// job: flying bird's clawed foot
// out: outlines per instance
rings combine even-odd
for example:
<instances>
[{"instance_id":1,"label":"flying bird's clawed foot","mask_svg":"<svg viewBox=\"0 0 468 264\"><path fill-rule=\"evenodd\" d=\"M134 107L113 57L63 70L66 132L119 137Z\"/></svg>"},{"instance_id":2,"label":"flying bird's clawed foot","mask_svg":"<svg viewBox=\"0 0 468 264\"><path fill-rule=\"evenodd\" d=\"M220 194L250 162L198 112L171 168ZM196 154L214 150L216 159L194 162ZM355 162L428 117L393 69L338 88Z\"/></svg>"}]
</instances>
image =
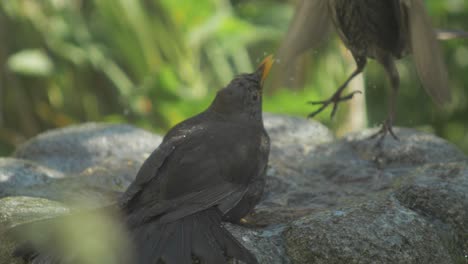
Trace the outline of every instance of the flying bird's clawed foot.
<instances>
[{"instance_id":1,"label":"flying bird's clawed foot","mask_svg":"<svg viewBox=\"0 0 468 264\"><path fill-rule=\"evenodd\" d=\"M322 101L309 101L308 104L317 105L322 105L319 109L311 113L306 117L311 118L313 117L324 110L327 106L333 103L333 108L331 114L331 118L333 118L336 113L338 106L339 103L345 101L352 99L354 95L359 93L360 94L363 92L359 91L354 91L347 95L342 97L340 96L342 91L342 89L338 89L338 91L329 99Z\"/></svg>"},{"instance_id":2,"label":"flying bird's clawed foot","mask_svg":"<svg viewBox=\"0 0 468 264\"><path fill-rule=\"evenodd\" d=\"M389 117L388 119L386 119L382 125L381 129L377 132L371 136L370 135L369 139L373 139L377 137L379 138L377 144L378 145L380 146L388 133L389 134L394 138L392 139L399 141L399 139L395 134L393 131L393 123Z\"/></svg>"}]
</instances>

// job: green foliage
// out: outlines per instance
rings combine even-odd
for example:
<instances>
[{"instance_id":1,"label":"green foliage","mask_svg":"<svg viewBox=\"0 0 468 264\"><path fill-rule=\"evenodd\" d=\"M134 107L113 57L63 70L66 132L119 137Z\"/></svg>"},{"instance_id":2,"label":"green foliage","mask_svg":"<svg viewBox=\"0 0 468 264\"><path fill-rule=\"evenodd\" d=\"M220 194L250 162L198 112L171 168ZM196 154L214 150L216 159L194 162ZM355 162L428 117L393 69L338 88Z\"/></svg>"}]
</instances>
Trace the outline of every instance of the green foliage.
<instances>
[{"instance_id":1,"label":"green foliage","mask_svg":"<svg viewBox=\"0 0 468 264\"><path fill-rule=\"evenodd\" d=\"M87 121L127 122L160 132L205 108L219 88L223 86L236 74L251 71L266 54L274 53L286 30L294 9L293 1L277 0L201 0L197 1L183 0L6 0L0 2L0 36L3 41L0 50L2 73L0 81L0 153L8 153L20 142L46 129ZM451 82L455 100L448 110L438 111L421 89L409 58L399 65L402 76L402 84L397 125L428 128L468 150L468 125L466 121L468 78L465 73L468 66L468 50L465 40L454 40L443 43L444 54L451 74ZM305 117L313 108L306 101L327 98L355 67L344 58L346 54L337 41L329 41L323 48L306 56L305 69L297 76L304 84L302 89L270 91L264 101L266 111L292 114ZM369 110L369 124L373 125L382 120L386 110L382 87L389 87L380 66L372 63L366 72L367 104ZM435 24L443 28L463 28L468 22L468 3L464 1L442 1L432 0L427 3ZM329 111L316 117L321 121L338 129L343 119L329 121ZM340 111L347 111L344 105Z\"/></svg>"}]
</instances>

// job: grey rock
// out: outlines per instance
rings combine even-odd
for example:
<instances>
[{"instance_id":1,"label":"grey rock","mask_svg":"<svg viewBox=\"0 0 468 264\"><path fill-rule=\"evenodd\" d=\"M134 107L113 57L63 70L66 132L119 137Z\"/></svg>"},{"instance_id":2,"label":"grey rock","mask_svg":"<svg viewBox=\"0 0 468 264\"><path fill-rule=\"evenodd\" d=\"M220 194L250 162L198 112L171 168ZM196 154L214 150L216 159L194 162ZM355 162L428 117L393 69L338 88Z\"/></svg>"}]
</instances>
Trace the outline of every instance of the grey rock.
<instances>
[{"instance_id":1,"label":"grey rock","mask_svg":"<svg viewBox=\"0 0 468 264\"><path fill-rule=\"evenodd\" d=\"M66 213L70 210L60 203L41 198L15 196L17 197L9 197L0 199L0 231L3 231L11 227L36 220L53 217L53 216Z\"/></svg>"},{"instance_id":2,"label":"grey rock","mask_svg":"<svg viewBox=\"0 0 468 264\"><path fill-rule=\"evenodd\" d=\"M275 159L294 159L299 158L313 150L317 145L333 141L334 137L331 131L319 122L302 118L283 115L265 113L263 117L264 121L264 125L271 139L271 151L270 156Z\"/></svg>"},{"instance_id":3,"label":"grey rock","mask_svg":"<svg viewBox=\"0 0 468 264\"><path fill-rule=\"evenodd\" d=\"M344 208L340 210L319 212L295 221L285 233L287 252L293 263L433 263L453 263L453 259L444 244L440 240L437 232L428 221L416 213L389 199L369 202L361 205Z\"/></svg>"},{"instance_id":4,"label":"grey rock","mask_svg":"<svg viewBox=\"0 0 468 264\"><path fill-rule=\"evenodd\" d=\"M375 133L377 129L369 129L359 132L350 134L345 136L344 140L350 143L352 148L362 159L374 161L378 165L382 167L400 167L422 165L429 163L440 163L462 161L466 161L467 157L458 149L446 140L437 137L431 134L413 129L403 128L395 128L395 133L400 137L398 141L394 140L391 136L387 136L382 143L382 148L377 147L377 140L368 140L369 136Z\"/></svg>"},{"instance_id":5,"label":"grey rock","mask_svg":"<svg viewBox=\"0 0 468 264\"><path fill-rule=\"evenodd\" d=\"M444 240L452 256L458 256L456 263L461 263L468 262L468 164L447 164L428 165L422 168L420 173L427 176L415 180L413 183L396 190L396 197L402 205L414 211L427 218L439 231L439 233ZM456 238L454 242L453 236Z\"/></svg>"},{"instance_id":6,"label":"grey rock","mask_svg":"<svg viewBox=\"0 0 468 264\"><path fill-rule=\"evenodd\" d=\"M381 147L377 146L376 141L367 139L375 130L371 129L349 135L337 141L314 146L313 150L302 156L294 158L281 160L273 156L268 173L266 193L263 200L256 210L255 220L264 225L282 223L286 220L292 220L319 210L341 207L349 203L362 202L392 192L417 180L427 178L427 173L421 173L421 169L430 165L452 164L452 167L439 167L440 174L444 175L449 174L456 181L464 180L453 173L463 168L468 159L465 155L449 143L432 135L414 130L397 128L396 133L401 137L401 141L396 141L388 136ZM284 145L284 150L290 146ZM444 180L440 178L435 181Z\"/></svg>"},{"instance_id":7,"label":"grey rock","mask_svg":"<svg viewBox=\"0 0 468 264\"><path fill-rule=\"evenodd\" d=\"M261 202L256 209L247 219L260 225L278 224L305 215L314 209L309 206L304 206L301 204L296 204L296 200L309 200L315 195L302 186L310 180L302 173L300 167L304 162L304 158L313 153L324 144L333 142L335 138L330 130L323 125L313 120L308 120L304 118L286 116L266 113L264 116L264 123L271 140L271 146L265 191L264 195Z\"/></svg>"},{"instance_id":8,"label":"grey rock","mask_svg":"<svg viewBox=\"0 0 468 264\"><path fill-rule=\"evenodd\" d=\"M60 172L53 170L30 161L11 158L0 158L0 197L3 197L13 195L17 195L17 189L26 188L32 186L49 183L52 179L59 179L65 176Z\"/></svg>"},{"instance_id":9,"label":"grey rock","mask_svg":"<svg viewBox=\"0 0 468 264\"><path fill-rule=\"evenodd\" d=\"M30 160L50 168L69 174L75 174L80 173L86 169L104 163L110 165L117 164L124 160L142 161L158 146L162 139L162 137L128 125L120 125L89 123L88 124L66 127L67 128L53 130L42 134L32 139L21 146L15 151L14 156L18 158Z\"/></svg>"},{"instance_id":10,"label":"grey rock","mask_svg":"<svg viewBox=\"0 0 468 264\"><path fill-rule=\"evenodd\" d=\"M0 161L0 197L15 196L21 196L40 197L58 201L65 201L68 203L95 204L95 206L109 203L115 200L119 193L124 191L135 175L141 163L132 161L121 161L120 163L107 166L104 164L86 169L81 173L73 177L66 177L60 172L50 169L31 161L11 158L2 158Z\"/></svg>"},{"instance_id":11,"label":"grey rock","mask_svg":"<svg viewBox=\"0 0 468 264\"><path fill-rule=\"evenodd\" d=\"M89 123L46 132L30 140L16 150L14 156L22 161L13 162L8 166L0 166L0 178L3 172L5 176L0 179L0 197L11 195L25 195L72 203L84 201L96 201L96 206L112 202L133 180L144 159L161 143L162 137L128 125L99 124ZM32 168L30 172L23 172L24 168ZM27 184L34 179L34 184ZM8 181L2 180L8 177ZM27 176L31 180L26 180ZM12 177L7 175L16 175ZM13 181L20 178L21 180Z\"/></svg>"},{"instance_id":12,"label":"grey rock","mask_svg":"<svg viewBox=\"0 0 468 264\"><path fill-rule=\"evenodd\" d=\"M260 229L252 229L230 224L225 224L226 228L232 233L237 240L252 252L256 256L259 263L282 264L290 263L289 257L287 255L284 240L282 234L285 228L285 225L278 225Z\"/></svg>"}]
</instances>

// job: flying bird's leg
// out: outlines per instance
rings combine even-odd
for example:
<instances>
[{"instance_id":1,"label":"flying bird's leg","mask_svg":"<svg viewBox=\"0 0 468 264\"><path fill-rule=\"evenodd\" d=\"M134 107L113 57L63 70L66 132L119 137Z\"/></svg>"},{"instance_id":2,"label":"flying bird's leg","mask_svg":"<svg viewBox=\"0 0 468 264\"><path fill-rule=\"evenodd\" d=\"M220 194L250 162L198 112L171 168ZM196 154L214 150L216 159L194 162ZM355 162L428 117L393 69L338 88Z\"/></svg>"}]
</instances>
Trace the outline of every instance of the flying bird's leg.
<instances>
[{"instance_id":1,"label":"flying bird's leg","mask_svg":"<svg viewBox=\"0 0 468 264\"><path fill-rule=\"evenodd\" d=\"M396 110L396 101L399 88L400 84L399 74L396 67L394 59L390 55L386 55L382 58L377 58L378 61L383 65L391 84L391 92L388 103L388 108L387 119L383 123L381 129L376 133L370 137L372 139L380 135L379 142L383 140L388 132L395 140L399 140L393 131L392 126L393 128L393 123L395 118Z\"/></svg>"},{"instance_id":2,"label":"flying bird's leg","mask_svg":"<svg viewBox=\"0 0 468 264\"><path fill-rule=\"evenodd\" d=\"M329 99L322 101L310 101L307 103L314 105L323 105L319 109L309 114L307 118L311 118L324 110L327 106L333 103L333 109L331 114L331 118L333 118L337 110L338 106L340 102L349 100L353 98L354 94L362 92L360 91L354 91L345 96L341 97L341 94L351 80L356 76L361 73L365 67L367 62L366 58L361 56L357 56L353 54L353 56L356 62L357 66L356 70L351 74L348 78L337 90Z\"/></svg>"}]
</instances>

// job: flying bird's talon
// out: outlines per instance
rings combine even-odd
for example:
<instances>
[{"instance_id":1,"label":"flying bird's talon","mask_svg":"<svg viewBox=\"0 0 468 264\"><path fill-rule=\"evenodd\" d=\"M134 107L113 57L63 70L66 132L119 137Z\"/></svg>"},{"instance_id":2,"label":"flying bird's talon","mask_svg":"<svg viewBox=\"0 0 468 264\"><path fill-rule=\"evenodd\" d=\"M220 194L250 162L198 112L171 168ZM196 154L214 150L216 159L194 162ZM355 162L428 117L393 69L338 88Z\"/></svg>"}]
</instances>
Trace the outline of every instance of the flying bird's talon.
<instances>
[{"instance_id":1,"label":"flying bird's talon","mask_svg":"<svg viewBox=\"0 0 468 264\"><path fill-rule=\"evenodd\" d=\"M337 110L338 106L338 104L336 103L334 103L330 118L331 119L333 119Z\"/></svg>"},{"instance_id":2,"label":"flying bird's talon","mask_svg":"<svg viewBox=\"0 0 468 264\"><path fill-rule=\"evenodd\" d=\"M308 101L307 104L315 105L324 104L328 104L332 101L329 99L328 100L318 101Z\"/></svg>"},{"instance_id":3,"label":"flying bird's talon","mask_svg":"<svg viewBox=\"0 0 468 264\"><path fill-rule=\"evenodd\" d=\"M379 137L379 143L381 143L388 133L389 134L390 134L394 140L399 141L399 139L396 135L393 130L393 126L391 121L389 120L391 119L386 119L388 120L385 120L380 129L374 134L369 137L370 140L375 138L378 137Z\"/></svg>"},{"instance_id":4,"label":"flying bird's talon","mask_svg":"<svg viewBox=\"0 0 468 264\"><path fill-rule=\"evenodd\" d=\"M333 108L330 117L332 120L336 113L338 106L339 103L345 101L352 99L355 94L362 94L362 92L357 90L352 92L346 96L340 97L342 89L339 89L332 97L326 100L320 101L309 101L306 103L313 105L322 105L319 109L311 113L307 116L307 118L311 118L313 117L324 110L328 105L333 104Z\"/></svg>"},{"instance_id":5,"label":"flying bird's talon","mask_svg":"<svg viewBox=\"0 0 468 264\"><path fill-rule=\"evenodd\" d=\"M362 94L362 91L357 90L355 91L354 91L347 95L341 98L340 97L340 101L344 101L352 99L355 94Z\"/></svg>"},{"instance_id":6,"label":"flying bird's talon","mask_svg":"<svg viewBox=\"0 0 468 264\"><path fill-rule=\"evenodd\" d=\"M315 111L309 114L308 115L307 117L308 119L312 118L319 113L325 109L328 104L323 106L322 107Z\"/></svg>"},{"instance_id":7,"label":"flying bird's talon","mask_svg":"<svg viewBox=\"0 0 468 264\"><path fill-rule=\"evenodd\" d=\"M395 132L394 134L393 130L390 126L389 131L390 135L392 136L394 140L399 141L401 140L395 135Z\"/></svg>"}]
</instances>

